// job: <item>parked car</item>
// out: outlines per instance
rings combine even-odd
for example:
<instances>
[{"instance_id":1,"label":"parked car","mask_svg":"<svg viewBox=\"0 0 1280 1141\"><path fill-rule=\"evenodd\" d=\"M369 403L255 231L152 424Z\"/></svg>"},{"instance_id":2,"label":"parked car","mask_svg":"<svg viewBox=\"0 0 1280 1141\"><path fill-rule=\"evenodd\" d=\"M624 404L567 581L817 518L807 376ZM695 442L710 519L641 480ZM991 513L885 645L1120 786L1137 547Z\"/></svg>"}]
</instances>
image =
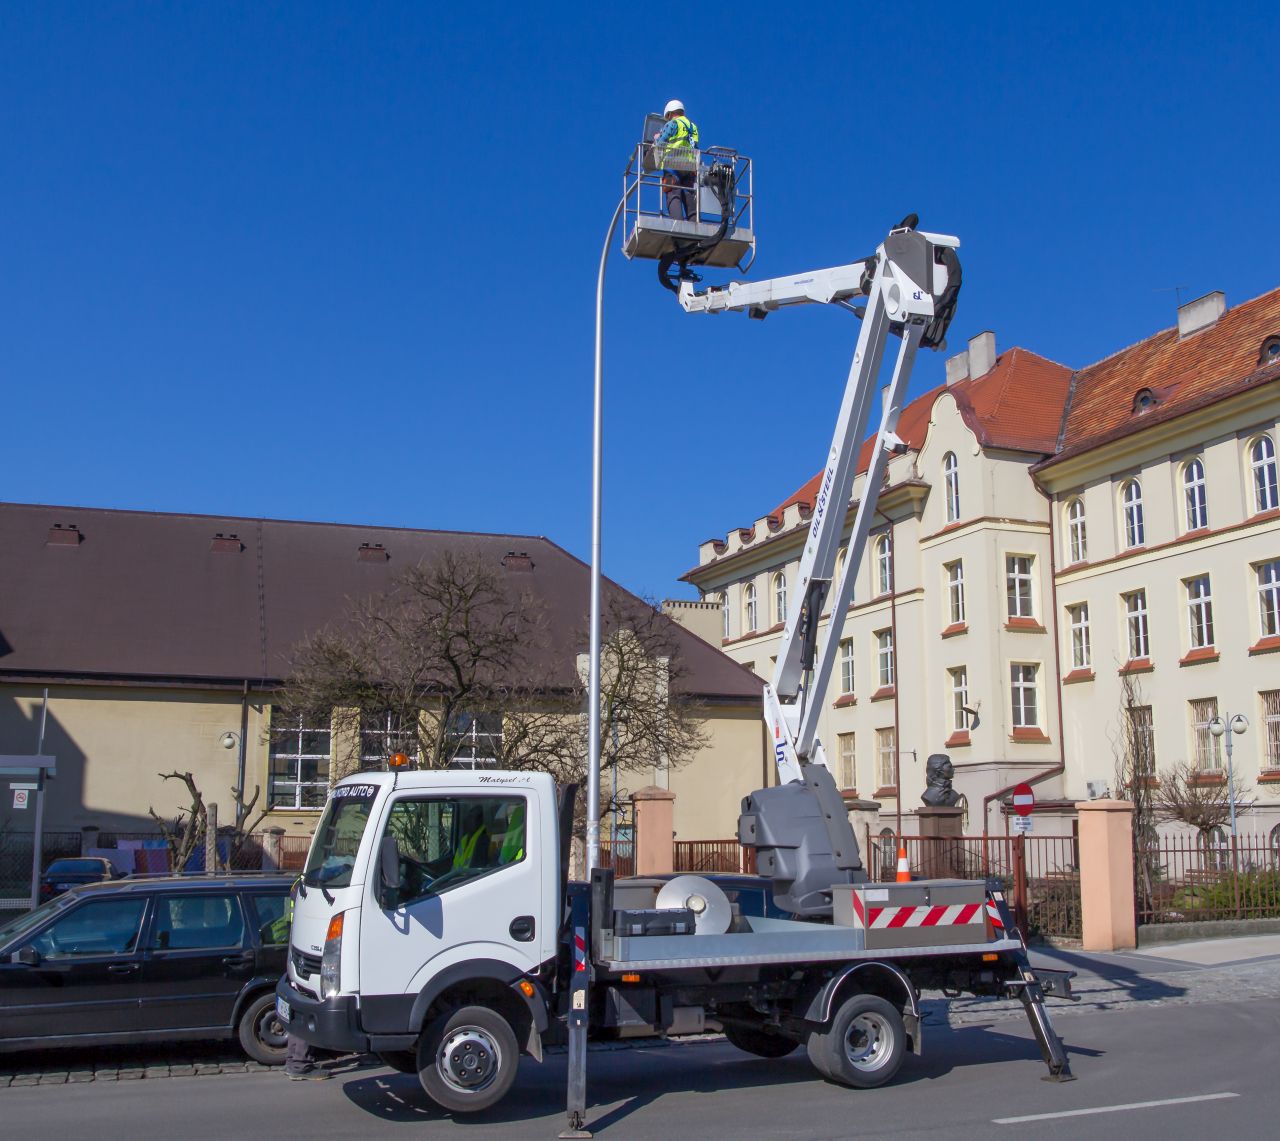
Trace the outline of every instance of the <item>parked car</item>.
<instances>
[{"instance_id":1,"label":"parked car","mask_svg":"<svg viewBox=\"0 0 1280 1141\"><path fill-rule=\"evenodd\" d=\"M122 878L125 873L118 871L108 859L96 857L70 857L56 859L49 865L41 878L39 893L40 902L44 902L76 886Z\"/></svg>"},{"instance_id":2,"label":"parked car","mask_svg":"<svg viewBox=\"0 0 1280 1141\"><path fill-rule=\"evenodd\" d=\"M249 1057L267 1064L283 1064L288 1039L275 1014L274 988L285 970L288 947L288 896L292 876L254 876L127 878L75 887L0 927L0 1053L38 1048L236 1037Z\"/></svg>"}]
</instances>

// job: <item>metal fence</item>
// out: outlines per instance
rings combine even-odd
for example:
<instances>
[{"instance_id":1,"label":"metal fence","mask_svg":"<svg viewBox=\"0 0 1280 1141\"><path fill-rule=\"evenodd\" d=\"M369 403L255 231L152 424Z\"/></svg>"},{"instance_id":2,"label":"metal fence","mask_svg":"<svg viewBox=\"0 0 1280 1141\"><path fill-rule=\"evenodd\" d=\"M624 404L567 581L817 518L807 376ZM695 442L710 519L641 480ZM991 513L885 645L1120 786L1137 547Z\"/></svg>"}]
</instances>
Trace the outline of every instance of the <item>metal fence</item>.
<instances>
[{"instance_id":1,"label":"metal fence","mask_svg":"<svg viewBox=\"0 0 1280 1141\"><path fill-rule=\"evenodd\" d=\"M26 908L30 906L32 879L32 862L34 835L30 833L5 833L0 836L0 908ZM57 858L80 855L81 833L77 832L43 832L41 848L41 869Z\"/></svg>"},{"instance_id":2,"label":"metal fence","mask_svg":"<svg viewBox=\"0 0 1280 1141\"><path fill-rule=\"evenodd\" d=\"M1280 917L1280 848L1266 835L1241 835L1224 841L1185 835L1158 837L1147 850L1147 860L1138 860L1138 922L1144 924Z\"/></svg>"},{"instance_id":3,"label":"metal fence","mask_svg":"<svg viewBox=\"0 0 1280 1141\"><path fill-rule=\"evenodd\" d=\"M754 874L754 849L745 848L735 839L721 840L676 841L674 845L674 872L707 874L719 873Z\"/></svg>"},{"instance_id":4,"label":"metal fence","mask_svg":"<svg viewBox=\"0 0 1280 1141\"><path fill-rule=\"evenodd\" d=\"M634 844L633 840L619 841L615 844L602 838L599 842L599 866L613 869L616 878L630 877L635 875L635 859Z\"/></svg>"}]
</instances>

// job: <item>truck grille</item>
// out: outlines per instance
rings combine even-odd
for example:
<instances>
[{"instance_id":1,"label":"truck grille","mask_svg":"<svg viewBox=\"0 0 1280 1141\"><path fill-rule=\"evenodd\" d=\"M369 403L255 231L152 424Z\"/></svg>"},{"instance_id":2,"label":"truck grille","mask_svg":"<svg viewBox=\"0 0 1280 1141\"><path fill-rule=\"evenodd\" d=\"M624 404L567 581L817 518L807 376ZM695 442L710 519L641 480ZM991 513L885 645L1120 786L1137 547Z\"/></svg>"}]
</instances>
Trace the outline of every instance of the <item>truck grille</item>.
<instances>
[{"instance_id":1,"label":"truck grille","mask_svg":"<svg viewBox=\"0 0 1280 1141\"><path fill-rule=\"evenodd\" d=\"M307 977L318 975L321 969L321 957L302 953L296 949L291 949L292 962L296 973L302 977Z\"/></svg>"}]
</instances>

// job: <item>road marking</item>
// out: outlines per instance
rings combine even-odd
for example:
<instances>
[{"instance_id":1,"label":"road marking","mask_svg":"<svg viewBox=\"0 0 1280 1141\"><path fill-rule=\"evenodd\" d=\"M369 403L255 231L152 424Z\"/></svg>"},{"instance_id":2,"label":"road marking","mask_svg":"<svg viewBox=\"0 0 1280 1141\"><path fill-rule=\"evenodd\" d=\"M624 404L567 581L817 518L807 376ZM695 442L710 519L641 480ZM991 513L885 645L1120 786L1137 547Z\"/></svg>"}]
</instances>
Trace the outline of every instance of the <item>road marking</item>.
<instances>
[{"instance_id":1,"label":"road marking","mask_svg":"<svg viewBox=\"0 0 1280 1141\"><path fill-rule=\"evenodd\" d=\"M1004 1125L1019 1124L1060 1118L1075 1117L1149 1108L1235 1098L1241 1095L1233 1092L1218 1093L1178 1098L1148 1101L1049 1113L994 1119L992 1123Z\"/></svg>"}]
</instances>

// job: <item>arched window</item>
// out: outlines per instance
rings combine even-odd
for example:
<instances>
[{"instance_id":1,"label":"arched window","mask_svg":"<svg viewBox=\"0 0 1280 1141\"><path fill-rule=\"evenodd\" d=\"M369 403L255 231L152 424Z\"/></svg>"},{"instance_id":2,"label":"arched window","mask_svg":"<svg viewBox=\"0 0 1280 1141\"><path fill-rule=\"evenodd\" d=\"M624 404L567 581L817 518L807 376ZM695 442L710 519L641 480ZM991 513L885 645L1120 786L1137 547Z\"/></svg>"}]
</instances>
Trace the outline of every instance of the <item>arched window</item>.
<instances>
[{"instance_id":1,"label":"arched window","mask_svg":"<svg viewBox=\"0 0 1280 1141\"><path fill-rule=\"evenodd\" d=\"M893 589L892 544L890 536L886 533L878 539L876 545L877 569L877 593L882 595L890 593Z\"/></svg>"},{"instance_id":2,"label":"arched window","mask_svg":"<svg viewBox=\"0 0 1280 1141\"><path fill-rule=\"evenodd\" d=\"M748 583L743 591L745 627L744 632L754 632L757 628L757 598L754 583Z\"/></svg>"},{"instance_id":3,"label":"arched window","mask_svg":"<svg viewBox=\"0 0 1280 1141\"><path fill-rule=\"evenodd\" d=\"M785 623L787 610L787 588L785 572L779 571L774 578L774 623Z\"/></svg>"},{"instance_id":4,"label":"arched window","mask_svg":"<svg viewBox=\"0 0 1280 1141\"><path fill-rule=\"evenodd\" d=\"M1145 529L1141 486L1137 480L1127 480L1122 487L1122 499L1124 523L1124 543L1126 548L1135 548L1145 544Z\"/></svg>"},{"instance_id":5,"label":"arched window","mask_svg":"<svg viewBox=\"0 0 1280 1141\"><path fill-rule=\"evenodd\" d=\"M721 601L723 628L723 638L728 639L730 636L730 608L728 591L726 590L722 595Z\"/></svg>"},{"instance_id":6,"label":"arched window","mask_svg":"<svg viewBox=\"0 0 1280 1141\"><path fill-rule=\"evenodd\" d=\"M1250 447L1250 460L1255 500L1255 512L1262 512L1275 509L1280 505L1280 497L1277 486L1277 471L1274 445L1269 436L1264 435L1257 438Z\"/></svg>"},{"instance_id":7,"label":"arched window","mask_svg":"<svg viewBox=\"0 0 1280 1141\"><path fill-rule=\"evenodd\" d=\"M1273 866L1280 864L1280 823L1271 830L1269 835L1271 855Z\"/></svg>"},{"instance_id":8,"label":"arched window","mask_svg":"<svg viewBox=\"0 0 1280 1141\"><path fill-rule=\"evenodd\" d=\"M1067 522L1069 557L1068 561L1072 564L1087 561L1087 542L1085 512L1083 500L1077 497L1070 500L1067 509Z\"/></svg>"},{"instance_id":9,"label":"arched window","mask_svg":"<svg viewBox=\"0 0 1280 1141\"><path fill-rule=\"evenodd\" d=\"M1186 531L1192 531L1208 527L1206 489L1203 463L1198 457L1186 463L1183 468L1183 483Z\"/></svg>"},{"instance_id":10,"label":"arched window","mask_svg":"<svg viewBox=\"0 0 1280 1141\"><path fill-rule=\"evenodd\" d=\"M958 474L958 461L954 453L948 452L944 457L943 462L944 484L946 508L946 522L951 523L957 521L960 517L959 483Z\"/></svg>"}]
</instances>

